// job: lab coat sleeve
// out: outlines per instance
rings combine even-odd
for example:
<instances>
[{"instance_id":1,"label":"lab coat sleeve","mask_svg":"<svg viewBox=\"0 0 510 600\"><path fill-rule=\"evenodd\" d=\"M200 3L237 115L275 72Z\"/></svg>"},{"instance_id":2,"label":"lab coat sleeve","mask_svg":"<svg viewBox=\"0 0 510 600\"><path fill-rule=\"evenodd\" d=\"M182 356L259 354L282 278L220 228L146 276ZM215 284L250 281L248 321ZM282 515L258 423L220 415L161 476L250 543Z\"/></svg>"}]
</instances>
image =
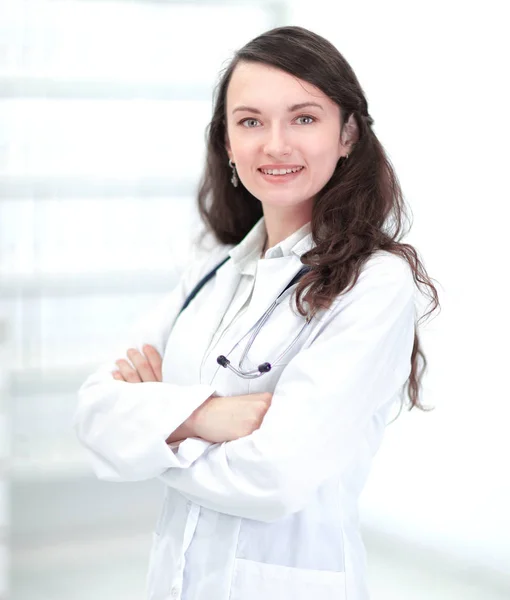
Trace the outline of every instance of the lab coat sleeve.
<instances>
[{"instance_id":1,"label":"lab coat sleeve","mask_svg":"<svg viewBox=\"0 0 510 600\"><path fill-rule=\"evenodd\" d=\"M213 257L205 261L197 261L186 270L177 286L148 316L137 323L113 357L111 362L102 366L85 381L78 392L78 403L74 416L73 423L78 439L87 450L93 470L100 479L115 481L135 481L153 478L170 468L186 468L204 452L211 444L203 440L192 438L184 441L177 447L170 447L166 442L167 437L191 415L193 411L215 392L214 388L208 385L181 386L167 382L146 382L134 384L113 379L112 371L117 369L115 360L126 357L128 348L136 348L141 351L144 344L154 345L162 357L173 324L189 292L199 279L222 258Z\"/></svg>"},{"instance_id":2,"label":"lab coat sleeve","mask_svg":"<svg viewBox=\"0 0 510 600\"><path fill-rule=\"evenodd\" d=\"M321 325L321 330L310 345L298 353L285 368L274 391L272 402L260 428L250 435L231 442L214 445L186 470L167 470L159 477L163 482L204 507L232 515L263 521L273 521L304 508L320 485L333 475L341 475L351 464L375 412L395 399L410 374L415 321L414 284L411 271L402 259L386 253L368 261L353 289L337 299Z\"/></svg>"}]
</instances>

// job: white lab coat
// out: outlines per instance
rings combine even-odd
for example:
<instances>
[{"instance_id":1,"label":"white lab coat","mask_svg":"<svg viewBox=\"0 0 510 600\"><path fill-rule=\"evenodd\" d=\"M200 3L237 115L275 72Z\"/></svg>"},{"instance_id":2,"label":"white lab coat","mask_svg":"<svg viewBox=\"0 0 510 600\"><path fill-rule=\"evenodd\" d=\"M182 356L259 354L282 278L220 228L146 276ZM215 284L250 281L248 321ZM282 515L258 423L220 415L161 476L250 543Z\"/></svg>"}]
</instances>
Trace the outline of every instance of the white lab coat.
<instances>
[{"instance_id":1,"label":"white lab coat","mask_svg":"<svg viewBox=\"0 0 510 600\"><path fill-rule=\"evenodd\" d=\"M219 247L191 265L177 287L140 326L110 363L99 369L81 386L75 424L78 437L88 450L98 478L114 481L134 481L158 477L165 485L165 502L155 531L147 584L148 600L367 600L364 551L358 527L357 502L373 456L380 443L388 415L409 374L415 322L414 283L409 266L401 258L379 251L368 260L354 289L336 299L330 309L321 312L282 363L258 379L244 380L216 364L216 356L224 353L236 366L245 344L236 345L301 267L300 257L311 245L311 234L304 237L286 257L259 261L249 306L231 327L223 318L240 282L239 263L260 247L262 220L238 247ZM226 395L271 391L274 397L260 429L246 437L218 445L191 438L172 450L164 441L210 394ZM258 335L248 356L252 366L277 357L302 327L303 321L287 300L281 303ZM154 345L163 356L163 383L132 384L113 380L114 360L124 356L128 347L139 347L146 343ZM176 317L188 293L202 277L230 251L234 257L223 266L176 321Z\"/></svg>"}]
</instances>

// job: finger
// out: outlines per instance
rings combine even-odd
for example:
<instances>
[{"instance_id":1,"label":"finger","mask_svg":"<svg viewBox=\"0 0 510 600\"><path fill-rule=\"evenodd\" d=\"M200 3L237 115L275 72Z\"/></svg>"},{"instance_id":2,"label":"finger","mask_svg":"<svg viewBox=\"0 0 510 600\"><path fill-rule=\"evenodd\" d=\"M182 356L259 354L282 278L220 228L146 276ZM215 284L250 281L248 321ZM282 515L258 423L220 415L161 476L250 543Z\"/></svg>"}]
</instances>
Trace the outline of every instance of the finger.
<instances>
[{"instance_id":1,"label":"finger","mask_svg":"<svg viewBox=\"0 0 510 600\"><path fill-rule=\"evenodd\" d=\"M121 360L117 360L115 364L117 365L122 376L126 382L135 383L140 383L141 380L136 370L134 370L128 362L123 359L119 359Z\"/></svg>"},{"instance_id":2,"label":"finger","mask_svg":"<svg viewBox=\"0 0 510 600\"><path fill-rule=\"evenodd\" d=\"M162 382L162 359L158 351L152 346L148 345L144 345L142 349L153 371L157 381Z\"/></svg>"},{"instance_id":3,"label":"finger","mask_svg":"<svg viewBox=\"0 0 510 600\"><path fill-rule=\"evenodd\" d=\"M142 355L137 349L132 348L127 351L128 357L131 361L137 372L143 383L144 382L153 382L157 381L156 377L150 365L144 355Z\"/></svg>"},{"instance_id":4,"label":"finger","mask_svg":"<svg viewBox=\"0 0 510 600\"><path fill-rule=\"evenodd\" d=\"M117 380L121 381L125 381L120 371L113 371L112 373L112 377Z\"/></svg>"}]
</instances>

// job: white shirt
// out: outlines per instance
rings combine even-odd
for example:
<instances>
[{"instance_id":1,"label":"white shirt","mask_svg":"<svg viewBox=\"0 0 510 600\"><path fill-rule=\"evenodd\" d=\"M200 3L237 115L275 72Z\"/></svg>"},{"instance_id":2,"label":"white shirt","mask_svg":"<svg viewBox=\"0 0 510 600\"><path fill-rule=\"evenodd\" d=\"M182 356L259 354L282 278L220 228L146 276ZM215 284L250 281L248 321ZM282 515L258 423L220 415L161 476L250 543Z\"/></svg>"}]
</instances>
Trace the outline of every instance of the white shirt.
<instances>
[{"instance_id":1,"label":"white shirt","mask_svg":"<svg viewBox=\"0 0 510 600\"><path fill-rule=\"evenodd\" d=\"M280 364L258 379L246 380L219 366L215 358L222 353L236 366L244 347L239 342L302 266L300 256L313 245L307 226L267 252L265 261L258 258L265 226L261 220L239 245L230 249L230 258L176 320L179 310L194 285L228 254L224 246L191 266L176 290L132 333L121 354L91 376L82 386L75 421L78 437L90 451L93 466L99 478L116 481L137 480L158 477L165 485L165 501L155 532L147 585L149 600L334 600L365 600L367 596L364 550L358 527L357 502L373 456L380 444L388 413L409 374L414 335L414 284L410 268L401 258L379 251L367 261L355 286L309 324L306 333ZM259 430L241 439L219 445L189 438L172 450L164 441L210 394L237 395L262 391L273 392L273 401ZM303 326L304 320L294 309L290 299L281 303L259 333L248 355L250 366L274 359ZM113 362L130 347L141 347L145 342L156 346L163 355L163 383L130 384L113 380L111 373Z\"/></svg>"}]
</instances>

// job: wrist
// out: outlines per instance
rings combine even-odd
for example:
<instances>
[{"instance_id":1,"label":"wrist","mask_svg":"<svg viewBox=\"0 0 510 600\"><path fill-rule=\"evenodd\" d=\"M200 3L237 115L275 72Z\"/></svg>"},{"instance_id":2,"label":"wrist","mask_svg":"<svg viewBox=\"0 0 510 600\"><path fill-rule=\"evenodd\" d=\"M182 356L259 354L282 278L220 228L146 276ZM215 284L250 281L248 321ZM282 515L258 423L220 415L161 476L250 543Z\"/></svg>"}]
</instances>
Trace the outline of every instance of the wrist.
<instances>
[{"instance_id":1,"label":"wrist","mask_svg":"<svg viewBox=\"0 0 510 600\"><path fill-rule=\"evenodd\" d=\"M202 405L195 410L182 425L188 437L200 437L200 427L201 411Z\"/></svg>"},{"instance_id":2,"label":"wrist","mask_svg":"<svg viewBox=\"0 0 510 600\"><path fill-rule=\"evenodd\" d=\"M217 396L212 395L190 415L185 424L188 437L194 437L203 439L207 439L205 435L207 429L206 425L207 421L210 416L210 402Z\"/></svg>"},{"instance_id":3,"label":"wrist","mask_svg":"<svg viewBox=\"0 0 510 600\"><path fill-rule=\"evenodd\" d=\"M190 437L195 437L193 432L189 426L187 421L185 421L173 432L170 435L166 440L167 444L183 441Z\"/></svg>"},{"instance_id":4,"label":"wrist","mask_svg":"<svg viewBox=\"0 0 510 600\"><path fill-rule=\"evenodd\" d=\"M181 434L184 438L197 437L195 429L192 424L192 418L190 417L180 426L180 430Z\"/></svg>"}]
</instances>

